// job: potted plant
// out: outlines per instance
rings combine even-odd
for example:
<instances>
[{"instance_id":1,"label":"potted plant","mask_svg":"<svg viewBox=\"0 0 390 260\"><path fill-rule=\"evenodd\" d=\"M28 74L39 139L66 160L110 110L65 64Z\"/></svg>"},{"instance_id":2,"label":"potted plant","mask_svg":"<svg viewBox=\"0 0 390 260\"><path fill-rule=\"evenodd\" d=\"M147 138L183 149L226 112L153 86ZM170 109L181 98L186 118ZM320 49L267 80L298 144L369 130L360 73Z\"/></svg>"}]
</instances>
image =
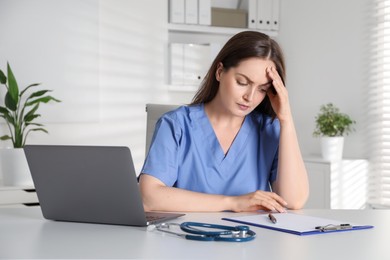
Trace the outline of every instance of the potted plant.
<instances>
[{"instance_id":1,"label":"potted plant","mask_svg":"<svg viewBox=\"0 0 390 260\"><path fill-rule=\"evenodd\" d=\"M0 83L6 87L4 102L4 106L0 106L0 117L4 119L10 133L0 137L2 141L11 140L14 149L2 149L3 183L6 185L23 185L28 183L32 183L29 171L28 172L27 181L23 181L26 177L20 176L24 170L19 168L24 165L28 168L23 149L29 134L33 131L49 132L43 128L42 124L36 122L36 119L41 116L37 111L41 103L47 103L51 101L58 102L61 101L47 94L51 90L40 90L32 92L32 88L39 86L40 83L32 84L20 91L16 79L8 62L7 65L7 76L0 69Z\"/></svg>"},{"instance_id":2,"label":"potted plant","mask_svg":"<svg viewBox=\"0 0 390 260\"><path fill-rule=\"evenodd\" d=\"M342 158L343 147L344 143L344 137L353 131L354 131L353 126L356 122L350 118L350 116L346 114L340 112L339 108L330 103L320 106L320 113L315 117L316 126L312 136L321 137L321 147L322 157L326 160L338 160Z\"/></svg>"}]
</instances>

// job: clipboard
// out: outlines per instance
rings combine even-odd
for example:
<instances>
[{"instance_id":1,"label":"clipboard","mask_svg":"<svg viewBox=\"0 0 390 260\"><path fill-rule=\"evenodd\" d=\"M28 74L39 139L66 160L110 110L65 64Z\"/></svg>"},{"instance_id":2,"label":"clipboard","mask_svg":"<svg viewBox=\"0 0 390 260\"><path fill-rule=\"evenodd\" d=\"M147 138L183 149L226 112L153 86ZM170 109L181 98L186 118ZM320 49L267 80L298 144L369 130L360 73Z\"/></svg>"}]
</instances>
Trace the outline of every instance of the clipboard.
<instances>
[{"instance_id":1,"label":"clipboard","mask_svg":"<svg viewBox=\"0 0 390 260\"><path fill-rule=\"evenodd\" d=\"M369 225L365 225L330 219L315 217L293 213L271 213L276 218L277 222L273 223L270 219L267 212L267 214L262 214L224 218L221 219L224 220L269 229L277 231L284 232L301 236L310 235L352 231L372 228L375 226Z\"/></svg>"}]
</instances>

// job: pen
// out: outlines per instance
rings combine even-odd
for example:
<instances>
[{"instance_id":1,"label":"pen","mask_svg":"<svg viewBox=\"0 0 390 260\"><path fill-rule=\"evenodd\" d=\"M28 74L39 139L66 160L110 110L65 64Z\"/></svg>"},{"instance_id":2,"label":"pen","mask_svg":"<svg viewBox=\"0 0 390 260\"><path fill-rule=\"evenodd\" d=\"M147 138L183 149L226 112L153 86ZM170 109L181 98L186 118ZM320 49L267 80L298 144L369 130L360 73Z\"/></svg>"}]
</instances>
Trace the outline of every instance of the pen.
<instances>
[{"instance_id":1,"label":"pen","mask_svg":"<svg viewBox=\"0 0 390 260\"><path fill-rule=\"evenodd\" d=\"M276 224L277 222L277 218L276 220L275 216L273 216L270 212L268 216L272 223Z\"/></svg>"}]
</instances>

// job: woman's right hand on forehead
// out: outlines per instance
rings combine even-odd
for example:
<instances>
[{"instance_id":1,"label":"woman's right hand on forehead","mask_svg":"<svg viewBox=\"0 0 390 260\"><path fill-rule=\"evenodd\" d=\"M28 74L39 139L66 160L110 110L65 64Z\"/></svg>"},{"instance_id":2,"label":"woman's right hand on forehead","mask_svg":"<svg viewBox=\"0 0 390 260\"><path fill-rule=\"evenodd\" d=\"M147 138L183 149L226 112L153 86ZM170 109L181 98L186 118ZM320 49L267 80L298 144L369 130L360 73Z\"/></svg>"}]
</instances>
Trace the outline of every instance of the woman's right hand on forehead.
<instances>
[{"instance_id":1,"label":"woman's right hand on forehead","mask_svg":"<svg viewBox=\"0 0 390 260\"><path fill-rule=\"evenodd\" d=\"M271 89L271 87L267 93L267 94L270 100L272 107L276 114L280 122L281 121L287 120L292 117L291 116L291 112L289 103L288 92L284 85L284 84L275 67L269 67L267 68L267 72L268 76L272 79L272 84L276 92L276 94L272 93Z\"/></svg>"}]
</instances>

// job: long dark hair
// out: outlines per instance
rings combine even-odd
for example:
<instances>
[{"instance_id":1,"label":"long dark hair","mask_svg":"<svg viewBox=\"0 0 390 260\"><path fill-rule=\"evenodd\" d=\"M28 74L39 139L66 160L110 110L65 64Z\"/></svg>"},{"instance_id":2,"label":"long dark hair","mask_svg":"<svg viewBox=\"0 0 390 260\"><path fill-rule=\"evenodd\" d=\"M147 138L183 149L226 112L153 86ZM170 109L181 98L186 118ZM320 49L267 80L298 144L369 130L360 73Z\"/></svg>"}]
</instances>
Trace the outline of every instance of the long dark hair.
<instances>
[{"instance_id":1,"label":"long dark hair","mask_svg":"<svg viewBox=\"0 0 390 260\"><path fill-rule=\"evenodd\" d=\"M222 63L225 70L235 67L243 60L254 57L260 58L273 61L280 76L284 84L285 81L285 64L283 54L281 49L277 42L272 39L267 35L256 31L243 31L233 36L223 47L214 60L192 101L191 105L203 103L207 103L214 99L219 89L219 83L216 79L215 74L219 63ZM262 102L256 107L255 111L269 115L275 118L276 114L273 110L267 95Z\"/></svg>"}]
</instances>

